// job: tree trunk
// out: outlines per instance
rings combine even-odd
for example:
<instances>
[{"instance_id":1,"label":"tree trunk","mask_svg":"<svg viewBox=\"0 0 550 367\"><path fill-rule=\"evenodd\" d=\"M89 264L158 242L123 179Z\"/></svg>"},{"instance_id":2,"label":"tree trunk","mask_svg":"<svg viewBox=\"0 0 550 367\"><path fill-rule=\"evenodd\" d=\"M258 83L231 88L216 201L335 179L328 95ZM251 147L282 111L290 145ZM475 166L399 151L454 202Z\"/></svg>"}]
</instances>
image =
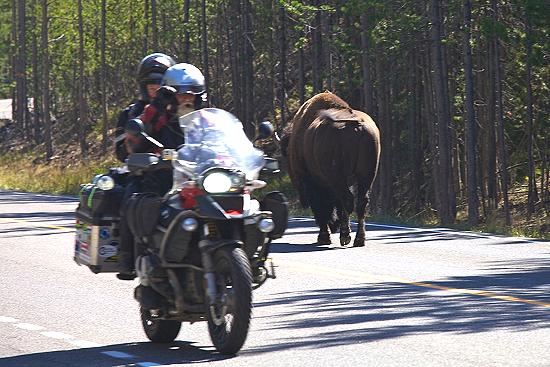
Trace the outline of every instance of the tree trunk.
<instances>
[{"instance_id":1,"label":"tree trunk","mask_svg":"<svg viewBox=\"0 0 550 367\"><path fill-rule=\"evenodd\" d=\"M410 186L411 188L410 195L412 203L411 207L414 215L421 211L421 194L422 170L422 138L421 109L420 110L422 90L421 87L422 83L422 79L420 75L421 70L417 67L418 57L417 53L411 50L409 58L410 71L409 78L409 89L410 93L409 102L409 138L410 166L411 177Z\"/></svg>"},{"instance_id":2,"label":"tree trunk","mask_svg":"<svg viewBox=\"0 0 550 367\"><path fill-rule=\"evenodd\" d=\"M468 206L468 223L473 226L478 224L479 210L478 212L479 202L477 192L477 159L476 152L477 138L476 123L474 107L473 68L472 52L470 44L471 38L471 0L465 0L464 5L464 27L463 40L465 71L466 93L466 105L467 119L466 136L467 178Z\"/></svg>"},{"instance_id":3,"label":"tree trunk","mask_svg":"<svg viewBox=\"0 0 550 367\"><path fill-rule=\"evenodd\" d=\"M40 141L40 115L41 107L40 102L41 98L40 93L40 75L39 66L38 43L38 34L36 16L37 1L33 0L31 4L32 14L31 21L32 35L32 57L33 79L33 95L34 99L33 106L33 130L34 140L37 145Z\"/></svg>"},{"instance_id":4,"label":"tree trunk","mask_svg":"<svg viewBox=\"0 0 550 367\"><path fill-rule=\"evenodd\" d=\"M286 16L287 16L285 8L281 5L279 10L280 18L280 28L279 47L280 51L279 70L280 86L278 95L281 120L283 123L287 120L286 101L286 73L287 63L286 59L287 53L287 48L286 31L287 33Z\"/></svg>"},{"instance_id":5,"label":"tree trunk","mask_svg":"<svg viewBox=\"0 0 550 367\"><path fill-rule=\"evenodd\" d=\"M489 57L487 61L487 67L489 71L488 96L487 101L488 111L486 123L486 143L483 145L487 147L487 166L485 174L487 179L487 192L489 213L497 209L498 203L497 177L496 160L496 112L494 107L496 103L495 70L495 64L493 61L495 57L495 53L494 42L491 40L489 47Z\"/></svg>"},{"instance_id":6,"label":"tree trunk","mask_svg":"<svg viewBox=\"0 0 550 367\"><path fill-rule=\"evenodd\" d=\"M431 171L432 183L431 188L427 191L432 194L429 199L436 207L439 205L441 192L436 188L440 187L440 167L438 163L438 145L437 118L434 103L435 98L434 93L434 86L432 81L430 59L431 57L430 50L426 49L424 54L422 55L424 88L424 106L422 119L426 124L430 152L429 159Z\"/></svg>"},{"instance_id":7,"label":"tree trunk","mask_svg":"<svg viewBox=\"0 0 550 367\"><path fill-rule=\"evenodd\" d=\"M42 0L42 23L41 38L42 60L42 107L44 131L44 139L46 147L46 158L48 159L53 156L53 148L50 115L50 86L49 77L50 71L48 41L48 0Z\"/></svg>"},{"instance_id":8,"label":"tree trunk","mask_svg":"<svg viewBox=\"0 0 550 367\"><path fill-rule=\"evenodd\" d=\"M101 84L101 95L102 117L103 126L102 131L102 153L105 154L107 153L108 140L108 122L107 99L107 87L106 64L106 14L106 0L102 0L101 3Z\"/></svg>"},{"instance_id":9,"label":"tree trunk","mask_svg":"<svg viewBox=\"0 0 550 367\"><path fill-rule=\"evenodd\" d=\"M17 0L12 0L11 5L12 12L11 15L11 41L10 70L10 74L11 80L17 82L18 80L19 66L18 51L18 47L17 18ZM13 89L12 94L12 121L17 122L18 114L17 107L19 98L18 93L18 88L17 84Z\"/></svg>"},{"instance_id":10,"label":"tree trunk","mask_svg":"<svg viewBox=\"0 0 550 367\"><path fill-rule=\"evenodd\" d=\"M238 116L241 116L242 109L241 98L241 91L242 85L240 84L241 64L238 56L239 54L239 39L238 34L240 33L239 20L239 14L240 12L236 2L231 2L228 6L230 7L226 13L226 19L232 19L233 21L227 23L227 32L228 48L230 59L232 90L231 96L233 113Z\"/></svg>"},{"instance_id":11,"label":"tree trunk","mask_svg":"<svg viewBox=\"0 0 550 367\"><path fill-rule=\"evenodd\" d=\"M209 101L212 106L220 106L220 105L224 99L225 93L225 76L223 64L225 64L225 52L223 40L224 28L223 22L217 20L216 24L217 34L216 43L216 47L213 76L211 85L209 88L210 91L216 91L210 96ZM219 20L223 19L223 6L220 2L218 5L218 14L217 16Z\"/></svg>"},{"instance_id":12,"label":"tree trunk","mask_svg":"<svg viewBox=\"0 0 550 367\"><path fill-rule=\"evenodd\" d=\"M323 61L322 54L322 45L323 37L322 39L321 20L321 11L317 9L313 27L311 30L311 56L312 70L313 94L321 92L323 84L322 69L323 69L322 62ZM320 0L315 0L314 5L318 7L320 4Z\"/></svg>"},{"instance_id":13,"label":"tree trunk","mask_svg":"<svg viewBox=\"0 0 550 367\"><path fill-rule=\"evenodd\" d=\"M208 48L207 28L206 5L206 0L202 0L201 13L202 22L201 33L202 57L203 69L203 73L205 77L206 89L206 93L209 93L209 71Z\"/></svg>"},{"instance_id":14,"label":"tree trunk","mask_svg":"<svg viewBox=\"0 0 550 367\"><path fill-rule=\"evenodd\" d=\"M448 107L446 89L446 77L443 66L443 52L441 42L443 35L439 0L432 0L432 48L433 80L437 110L438 122L438 145L440 180L440 186L436 189L440 192L439 199L439 216L442 224L449 224L455 222L453 203L455 199L455 195L452 176L452 164L450 144L450 128L451 122Z\"/></svg>"},{"instance_id":15,"label":"tree trunk","mask_svg":"<svg viewBox=\"0 0 550 367\"><path fill-rule=\"evenodd\" d=\"M244 84L243 93L244 111L243 116L244 130L249 138L253 138L255 131L253 107L254 95L253 81L254 77L253 62L253 38L252 15L251 5L249 0L243 0L243 33L244 37L243 42L243 80Z\"/></svg>"},{"instance_id":16,"label":"tree trunk","mask_svg":"<svg viewBox=\"0 0 550 367\"><path fill-rule=\"evenodd\" d=\"M78 81L78 86L77 99L78 107L79 139L81 151L83 157L87 157L87 150L86 137L87 125L86 127L87 120L85 103L84 90L85 86L84 79L84 35L83 28L82 5L82 0L78 0L78 22L79 44L79 58Z\"/></svg>"},{"instance_id":17,"label":"tree trunk","mask_svg":"<svg viewBox=\"0 0 550 367\"><path fill-rule=\"evenodd\" d=\"M509 206L508 189L508 173L507 169L508 165L505 137L504 125L503 106L502 77L502 70L501 70L499 36L495 32L493 43L494 41L494 55L495 81L496 111L498 144L499 150L498 150L500 166L500 177L503 202L506 225L511 225L511 218ZM498 9L497 0L492 0L493 20L495 25L499 22L498 14Z\"/></svg>"},{"instance_id":18,"label":"tree trunk","mask_svg":"<svg viewBox=\"0 0 550 367\"><path fill-rule=\"evenodd\" d=\"M305 65L304 67L305 60L304 49L302 49L306 46L300 46L298 53L298 89L299 89L298 93L299 95L300 105L301 105L306 102L305 101L306 96L305 95Z\"/></svg>"},{"instance_id":19,"label":"tree trunk","mask_svg":"<svg viewBox=\"0 0 550 367\"><path fill-rule=\"evenodd\" d=\"M157 4L156 0L150 0L151 2L151 23L152 37L152 41L153 51L157 52L158 50L159 52L158 36L157 15L158 15L157 8Z\"/></svg>"},{"instance_id":20,"label":"tree trunk","mask_svg":"<svg viewBox=\"0 0 550 367\"><path fill-rule=\"evenodd\" d=\"M373 114L373 107L374 103L373 98L373 85L371 71L370 61L369 59L371 52L370 32L372 28L371 24L373 23L372 7L369 7L369 10L361 15L361 59L363 78L363 90L364 102L363 100L365 111L369 114Z\"/></svg>"},{"instance_id":21,"label":"tree trunk","mask_svg":"<svg viewBox=\"0 0 550 367\"><path fill-rule=\"evenodd\" d=\"M383 54L383 50L378 49L376 60L376 76L380 97L378 101L378 112L377 121L380 132L382 149L380 157L378 194L379 198L379 206L380 214L385 215L390 215L392 208L393 188L392 172L393 174L392 163L392 127L390 107L391 101L390 88L391 76L391 68L389 61L384 59Z\"/></svg>"},{"instance_id":22,"label":"tree trunk","mask_svg":"<svg viewBox=\"0 0 550 367\"><path fill-rule=\"evenodd\" d=\"M185 0L184 3L184 12L183 10L184 16L183 22L184 24L184 43L183 62L189 63L190 51L190 28L189 24L190 8L190 0ZM220 7L222 6L221 4Z\"/></svg>"},{"instance_id":23,"label":"tree trunk","mask_svg":"<svg viewBox=\"0 0 550 367\"><path fill-rule=\"evenodd\" d=\"M321 12L321 24L322 34L326 35L323 50L323 65L325 66L323 72L325 76L325 88L332 92L333 88L333 76L334 68L332 57L332 35L331 31L333 14L329 13Z\"/></svg>"},{"instance_id":24,"label":"tree trunk","mask_svg":"<svg viewBox=\"0 0 550 367\"><path fill-rule=\"evenodd\" d=\"M535 210L535 203L538 199L535 177L534 154L534 136L533 99L532 76L532 31L530 15L526 8L525 15L525 30L526 34L525 38L526 56L526 72L527 94L527 139L528 179L528 203L527 207L528 215L531 216Z\"/></svg>"},{"instance_id":25,"label":"tree trunk","mask_svg":"<svg viewBox=\"0 0 550 367\"><path fill-rule=\"evenodd\" d=\"M28 138L30 134L28 123L28 97L27 92L26 69L26 0L18 0L18 41L17 39L18 47L16 66L17 66L15 74L17 102L16 113L16 122L23 130L26 138Z\"/></svg>"},{"instance_id":26,"label":"tree trunk","mask_svg":"<svg viewBox=\"0 0 550 367\"><path fill-rule=\"evenodd\" d=\"M143 41L143 46L142 55L144 56L148 53L149 47L149 0L144 0L144 20Z\"/></svg>"}]
</instances>

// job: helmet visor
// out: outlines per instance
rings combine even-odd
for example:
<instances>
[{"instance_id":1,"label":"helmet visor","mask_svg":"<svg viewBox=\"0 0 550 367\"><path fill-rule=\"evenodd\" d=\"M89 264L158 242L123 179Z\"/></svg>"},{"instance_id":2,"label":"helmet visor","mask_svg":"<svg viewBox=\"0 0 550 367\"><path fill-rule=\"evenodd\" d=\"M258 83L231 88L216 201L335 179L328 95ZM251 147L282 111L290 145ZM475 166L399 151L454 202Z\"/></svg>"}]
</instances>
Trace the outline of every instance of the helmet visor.
<instances>
[{"instance_id":1,"label":"helmet visor","mask_svg":"<svg viewBox=\"0 0 550 367\"><path fill-rule=\"evenodd\" d=\"M173 86L176 90L178 94L190 94L197 95L205 92L205 89L203 85L177 85Z\"/></svg>"},{"instance_id":2,"label":"helmet visor","mask_svg":"<svg viewBox=\"0 0 550 367\"><path fill-rule=\"evenodd\" d=\"M146 76L142 78L141 82L144 84L156 84L160 85L162 81L163 74L159 73L151 73Z\"/></svg>"}]
</instances>

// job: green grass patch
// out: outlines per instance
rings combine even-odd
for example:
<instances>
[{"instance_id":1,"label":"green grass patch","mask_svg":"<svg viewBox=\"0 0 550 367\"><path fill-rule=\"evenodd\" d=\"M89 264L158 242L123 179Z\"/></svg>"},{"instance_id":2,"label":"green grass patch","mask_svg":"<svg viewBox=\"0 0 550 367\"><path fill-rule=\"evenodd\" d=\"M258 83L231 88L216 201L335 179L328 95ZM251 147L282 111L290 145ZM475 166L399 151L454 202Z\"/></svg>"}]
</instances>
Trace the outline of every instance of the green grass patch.
<instances>
[{"instance_id":1,"label":"green grass patch","mask_svg":"<svg viewBox=\"0 0 550 367\"><path fill-rule=\"evenodd\" d=\"M12 156L8 157L0 157L0 168L2 172L0 176L0 188L5 189L32 192L75 195L79 192L80 184L89 182L94 175L104 172L113 165L113 161L94 162L90 163L74 162L63 164L55 162L46 164L35 164L26 157L22 156L16 157Z\"/></svg>"}]
</instances>

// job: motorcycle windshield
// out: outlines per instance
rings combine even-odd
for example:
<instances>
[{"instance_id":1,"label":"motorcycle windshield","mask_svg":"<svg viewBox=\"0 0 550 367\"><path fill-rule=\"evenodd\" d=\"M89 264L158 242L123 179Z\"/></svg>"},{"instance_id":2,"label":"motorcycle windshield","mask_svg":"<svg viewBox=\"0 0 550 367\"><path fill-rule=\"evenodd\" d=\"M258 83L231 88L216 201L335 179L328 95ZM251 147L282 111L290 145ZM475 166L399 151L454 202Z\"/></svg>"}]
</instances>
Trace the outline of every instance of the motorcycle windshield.
<instances>
[{"instance_id":1,"label":"motorcycle windshield","mask_svg":"<svg viewBox=\"0 0 550 367\"><path fill-rule=\"evenodd\" d=\"M195 179L207 169L214 167L218 167L238 169L245 173L247 180L255 179L264 164L263 153L254 147L245 135L241 121L229 112L215 108L204 108L179 117L179 123L185 137L185 143L177 151L176 158L173 162L175 169L182 172L190 178Z\"/></svg>"}]
</instances>

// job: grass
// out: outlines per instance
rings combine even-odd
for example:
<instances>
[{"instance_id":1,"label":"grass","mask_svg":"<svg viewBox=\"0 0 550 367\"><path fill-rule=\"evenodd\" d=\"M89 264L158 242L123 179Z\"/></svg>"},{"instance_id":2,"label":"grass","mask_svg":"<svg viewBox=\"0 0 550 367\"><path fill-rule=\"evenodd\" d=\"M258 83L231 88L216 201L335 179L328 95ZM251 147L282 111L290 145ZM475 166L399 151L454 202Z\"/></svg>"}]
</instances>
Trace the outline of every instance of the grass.
<instances>
[{"instance_id":1,"label":"grass","mask_svg":"<svg viewBox=\"0 0 550 367\"><path fill-rule=\"evenodd\" d=\"M80 184L89 182L93 176L99 173L105 172L108 167L112 166L114 162L108 159L102 162L84 163L74 161L70 163L53 162L46 164L35 164L25 156L10 156L8 157L4 156L0 158L0 169L3 173L0 176L0 188L4 189L33 192L76 195L80 188Z\"/></svg>"}]
</instances>

